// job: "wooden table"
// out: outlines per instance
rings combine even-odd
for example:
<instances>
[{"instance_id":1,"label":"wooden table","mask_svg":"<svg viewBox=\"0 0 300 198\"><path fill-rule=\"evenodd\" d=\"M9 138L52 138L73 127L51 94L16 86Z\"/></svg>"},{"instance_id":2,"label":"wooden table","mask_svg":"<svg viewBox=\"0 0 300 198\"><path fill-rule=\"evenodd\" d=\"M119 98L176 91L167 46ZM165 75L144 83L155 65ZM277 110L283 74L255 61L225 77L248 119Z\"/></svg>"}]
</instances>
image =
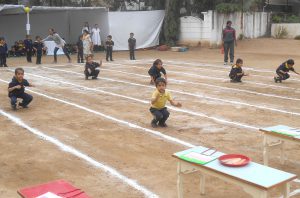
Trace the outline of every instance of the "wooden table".
<instances>
[{"instance_id":1,"label":"wooden table","mask_svg":"<svg viewBox=\"0 0 300 198\"><path fill-rule=\"evenodd\" d=\"M283 165L284 163L284 143L287 142L292 142L300 144L300 129L297 129L293 128L283 125L272 126L274 127L263 128L259 130L262 131L264 135L263 148L263 153L264 165L268 165L269 157L269 151L272 149L280 147L280 161ZM286 134L275 132L276 131L287 131L285 132L291 131L294 133L298 131L299 132L299 136L291 136Z\"/></svg>"},{"instance_id":2,"label":"wooden table","mask_svg":"<svg viewBox=\"0 0 300 198\"><path fill-rule=\"evenodd\" d=\"M284 198L288 198L289 196L290 187L289 182L297 178L297 176L293 174L285 172L252 162L247 165L243 167L228 167L221 164L218 159L212 161L204 165L197 164L180 159L179 156L192 151L200 153L208 149L204 147L196 147L184 151L173 154L173 158L174 157L178 159L177 177L177 182L178 198L183 198L182 175L197 172L199 172L200 176L200 190L201 194L205 194L205 176L213 176L218 178L224 181L235 184L243 188L245 192L249 193L251 195L255 198L267 198L269 190L276 188L280 188ZM220 156L224 155L224 153L218 152L213 155Z\"/></svg>"}]
</instances>

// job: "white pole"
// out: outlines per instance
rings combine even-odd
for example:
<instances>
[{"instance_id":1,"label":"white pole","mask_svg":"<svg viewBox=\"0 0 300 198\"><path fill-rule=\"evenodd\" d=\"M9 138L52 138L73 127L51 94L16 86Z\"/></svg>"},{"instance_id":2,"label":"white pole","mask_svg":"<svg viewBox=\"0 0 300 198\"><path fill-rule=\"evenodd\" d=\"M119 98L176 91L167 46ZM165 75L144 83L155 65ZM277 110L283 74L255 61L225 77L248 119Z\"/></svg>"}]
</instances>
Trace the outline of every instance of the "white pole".
<instances>
[{"instance_id":1,"label":"white pole","mask_svg":"<svg viewBox=\"0 0 300 198\"><path fill-rule=\"evenodd\" d=\"M26 27L27 35L30 35L30 25L29 12L27 12L27 22Z\"/></svg>"}]
</instances>

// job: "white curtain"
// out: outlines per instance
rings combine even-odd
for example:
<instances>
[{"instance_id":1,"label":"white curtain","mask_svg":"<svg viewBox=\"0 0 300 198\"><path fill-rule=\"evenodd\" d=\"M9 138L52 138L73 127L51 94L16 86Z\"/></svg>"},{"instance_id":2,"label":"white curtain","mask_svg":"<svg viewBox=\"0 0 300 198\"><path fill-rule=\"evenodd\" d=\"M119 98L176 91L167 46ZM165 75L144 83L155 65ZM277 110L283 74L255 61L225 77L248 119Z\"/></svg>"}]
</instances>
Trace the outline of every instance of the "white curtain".
<instances>
[{"instance_id":1,"label":"white curtain","mask_svg":"<svg viewBox=\"0 0 300 198\"><path fill-rule=\"evenodd\" d=\"M114 50L128 50L128 41L129 35L132 31L136 40L136 48L145 48L155 46L159 44L159 36L163 22L165 13L163 10L159 10L155 11L141 11L119 12L109 12L108 16L109 20L109 31L112 36L112 40L114 41Z\"/></svg>"}]
</instances>

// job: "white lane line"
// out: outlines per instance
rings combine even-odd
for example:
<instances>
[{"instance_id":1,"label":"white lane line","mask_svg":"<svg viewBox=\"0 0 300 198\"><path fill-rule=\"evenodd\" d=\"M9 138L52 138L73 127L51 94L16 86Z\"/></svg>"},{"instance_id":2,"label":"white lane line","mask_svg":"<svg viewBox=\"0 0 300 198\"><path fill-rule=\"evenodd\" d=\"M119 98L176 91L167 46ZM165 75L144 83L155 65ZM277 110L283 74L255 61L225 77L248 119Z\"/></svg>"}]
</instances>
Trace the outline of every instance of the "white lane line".
<instances>
[{"instance_id":1,"label":"white lane line","mask_svg":"<svg viewBox=\"0 0 300 198\"><path fill-rule=\"evenodd\" d=\"M250 107L272 111L280 113L287 114L295 116L300 116L300 113L296 112L289 111L273 108L259 105L255 105L243 102L234 101L211 97L197 94L190 93L188 92L180 91L172 89L167 89L170 90L172 92L181 94L209 100L209 101L213 100L231 104L233 106L237 106L241 105ZM121 82L137 86L141 86L146 87L153 89L153 86L149 86L135 83L131 83L124 81ZM60 71L74 73L80 74L77 72L72 72L65 70L51 68L45 67L44 68ZM110 70L115 72L128 74L131 75L138 75L140 74L129 73L127 72L123 72L115 70L114 70ZM111 71L109 70L111 69L103 69L102 67L102 70L106 70ZM103 79L109 79L107 78L100 78ZM120 82L122 81L117 80Z\"/></svg>"},{"instance_id":2,"label":"white lane line","mask_svg":"<svg viewBox=\"0 0 300 198\"><path fill-rule=\"evenodd\" d=\"M123 182L140 192L144 194L145 197L154 198L158 198L159 196L145 188L144 186L138 184L136 181L129 178L119 173L118 171L111 167L103 164L99 162L80 151L70 146L63 143L59 140L42 132L35 128L30 127L30 126L25 123L19 118L12 115L0 109L0 114L16 124L21 127L24 128L31 133L39 137L40 139L45 140L55 145L60 149L65 152L69 153L85 161L89 164L99 169L100 169L106 173L111 175L119 179Z\"/></svg>"},{"instance_id":3,"label":"white lane line","mask_svg":"<svg viewBox=\"0 0 300 198\"><path fill-rule=\"evenodd\" d=\"M63 100L52 96L34 91L31 89L27 89L28 91L44 97L48 99L52 100L69 105L85 111L99 116L107 119L112 121L126 126L130 128L138 129L143 132L152 134L161 138L162 139L169 140L167 141L172 142L188 147L195 147L195 145L173 137L151 129L145 128L129 122L107 115L98 111L93 110L88 108L72 102L68 102L67 100ZM9 83L10 82L0 79L0 81L5 83Z\"/></svg>"},{"instance_id":4,"label":"white lane line","mask_svg":"<svg viewBox=\"0 0 300 198\"><path fill-rule=\"evenodd\" d=\"M143 100L114 93L97 89L100 87L94 88L92 88L72 83L66 81L62 81L34 74L27 72L26 71L26 75L29 75L40 78L47 79L47 80L63 84L69 85L76 88L81 88L85 90L89 90L106 94L131 100L145 104L149 104L149 101ZM178 112L180 112L209 119L219 123L236 126L238 127L251 129L252 130L258 131L259 129L260 128L256 127L238 122L229 121L223 119L210 116L207 115L203 113L191 111L190 110L182 109L177 108L170 106L167 105L168 108ZM83 75L83 74L75 72L70 72L77 75ZM111 80L114 82L120 82L124 83L124 81ZM51 68L48 68L50 69L57 70L52 68ZM100 78L98 79L102 79L104 78ZM45 68L49 69L45 67L43 68Z\"/></svg>"},{"instance_id":5,"label":"white lane line","mask_svg":"<svg viewBox=\"0 0 300 198\"><path fill-rule=\"evenodd\" d=\"M229 78L214 77L205 75L193 74L195 73L178 72L170 70L168 70L168 73L183 74L183 75L195 77L205 79L217 80L221 80L225 82L230 80L229 79ZM246 81L248 80L242 82L247 82L247 83L261 86L268 87L283 89L298 90L298 88L286 87L287 86L272 85L258 82ZM126 66L127 65L122 64L114 63L108 63L108 65L125 66ZM128 66L128 64L127 67L134 67L142 69L144 67L132 66ZM75 66L79 66L80 65L72 64ZM148 77L150 76L145 75Z\"/></svg>"},{"instance_id":6,"label":"white lane line","mask_svg":"<svg viewBox=\"0 0 300 198\"><path fill-rule=\"evenodd\" d=\"M264 96L268 97L277 98L283 99L290 100L300 101L300 98L295 98L282 96L273 94L269 94L252 91L242 89L232 88L220 86L204 83L192 82L184 80L176 79L172 78L171 80L178 84L186 83L190 84L203 86L208 87L212 87L218 89L225 90L223 89L239 92L249 93L251 94ZM135 66L129 66L132 67L142 69L141 67ZM124 67L128 67L127 65L123 65L120 67L124 66ZM145 75L144 75L140 77L149 77ZM119 67L121 66L117 66Z\"/></svg>"}]
</instances>

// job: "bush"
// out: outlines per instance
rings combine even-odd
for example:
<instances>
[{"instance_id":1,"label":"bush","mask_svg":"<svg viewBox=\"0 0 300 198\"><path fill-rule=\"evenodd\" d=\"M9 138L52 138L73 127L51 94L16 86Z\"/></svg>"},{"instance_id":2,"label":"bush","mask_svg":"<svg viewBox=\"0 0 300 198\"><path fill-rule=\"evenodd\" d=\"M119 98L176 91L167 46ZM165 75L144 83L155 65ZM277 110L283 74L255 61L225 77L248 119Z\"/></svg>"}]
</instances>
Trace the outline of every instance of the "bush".
<instances>
[{"instance_id":1,"label":"bush","mask_svg":"<svg viewBox=\"0 0 300 198\"><path fill-rule=\"evenodd\" d=\"M300 17L292 14L293 15L287 15L279 14L275 14L277 15L272 15L272 22L275 23L300 23Z\"/></svg>"},{"instance_id":2,"label":"bush","mask_svg":"<svg viewBox=\"0 0 300 198\"><path fill-rule=\"evenodd\" d=\"M238 4L230 3L221 3L217 5L216 8L217 12L225 14L228 14L242 10L242 9Z\"/></svg>"},{"instance_id":3,"label":"bush","mask_svg":"<svg viewBox=\"0 0 300 198\"><path fill-rule=\"evenodd\" d=\"M299 23L300 21L300 17L295 15L291 15L287 17L286 20L287 23Z\"/></svg>"},{"instance_id":4,"label":"bush","mask_svg":"<svg viewBox=\"0 0 300 198\"><path fill-rule=\"evenodd\" d=\"M239 34L238 39L238 40L242 40L246 37L242 34Z\"/></svg>"},{"instance_id":5,"label":"bush","mask_svg":"<svg viewBox=\"0 0 300 198\"><path fill-rule=\"evenodd\" d=\"M285 27L281 26L280 26L276 28L275 31L275 38L280 39L281 39L287 36L288 34L288 33Z\"/></svg>"},{"instance_id":6,"label":"bush","mask_svg":"<svg viewBox=\"0 0 300 198\"><path fill-rule=\"evenodd\" d=\"M294 39L296 40L300 40L300 35L297 35L297 37L296 35Z\"/></svg>"},{"instance_id":7,"label":"bush","mask_svg":"<svg viewBox=\"0 0 300 198\"><path fill-rule=\"evenodd\" d=\"M272 22L275 23L281 23L283 21L283 17L278 15L273 15L272 18Z\"/></svg>"}]
</instances>

